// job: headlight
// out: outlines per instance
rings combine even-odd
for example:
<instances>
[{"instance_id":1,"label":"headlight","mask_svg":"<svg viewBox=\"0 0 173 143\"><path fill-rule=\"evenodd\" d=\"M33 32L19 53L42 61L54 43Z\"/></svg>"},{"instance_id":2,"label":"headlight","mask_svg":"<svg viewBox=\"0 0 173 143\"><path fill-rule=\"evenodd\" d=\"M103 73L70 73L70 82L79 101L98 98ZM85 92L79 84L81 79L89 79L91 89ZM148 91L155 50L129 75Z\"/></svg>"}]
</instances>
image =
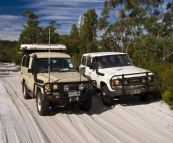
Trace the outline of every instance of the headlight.
<instances>
[{"instance_id":1,"label":"headlight","mask_svg":"<svg viewBox=\"0 0 173 143\"><path fill-rule=\"evenodd\" d=\"M69 85L65 85L64 88L65 91L69 91Z\"/></svg>"},{"instance_id":2,"label":"headlight","mask_svg":"<svg viewBox=\"0 0 173 143\"><path fill-rule=\"evenodd\" d=\"M79 90L84 90L85 86L84 84L80 84L79 86Z\"/></svg>"},{"instance_id":3,"label":"headlight","mask_svg":"<svg viewBox=\"0 0 173 143\"><path fill-rule=\"evenodd\" d=\"M149 75L148 80L149 81L151 81L151 77Z\"/></svg>"},{"instance_id":4,"label":"headlight","mask_svg":"<svg viewBox=\"0 0 173 143\"><path fill-rule=\"evenodd\" d=\"M93 82L93 86L96 86L96 82L94 80Z\"/></svg>"},{"instance_id":5,"label":"headlight","mask_svg":"<svg viewBox=\"0 0 173 143\"><path fill-rule=\"evenodd\" d=\"M116 79L114 79L110 81L111 86L115 86L120 85L120 80Z\"/></svg>"},{"instance_id":6,"label":"headlight","mask_svg":"<svg viewBox=\"0 0 173 143\"><path fill-rule=\"evenodd\" d=\"M115 80L115 85L119 85L120 83L120 81L119 80Z\"/></svg>"},{"instance_id":7,"label":"headlight","mask_svg":"<svg viewBox=\"0 0 173 143\"><path fill-rule=\"evenodd\" d=\"M93 86L96 86L96 82L94 81L89 81L91 82L87 82L84 84L84 88L89 89L93 88Z\"/></svg>"},{"instance_id":8,"label":"headlight","mask_svg":"<svg viewBox=\"0 0 173 143\"><path fill-rule=\"evenodd\" d=\"M48 82L46 85L45 83L45 88L48 89L50 89L50 84Z\"/></svg>"},{"instance_id":9,"label":"headlight","mask_svg":"<svg viewBox=\"0 0 173 143\"><path fill-rule=\"evenodd\" d=\"M57 90L58 89L58 85L57 84L53 84L53 90Z\"/></svg>"},{"instance_id":10,"label":"headlight","mask_svg":"<svg viewBox=\"0 0 173 143\"><path fill-rule=\"evenodd\" d=\"M147 81L144 79L142 79L142 83L145 83Z\"/></svg>"},{"instance_id":11,"label":"headlight","mask_svg":"<svg viewBox=\"0 0 173 143\"><path fill-rule=\"evenodd\" d=\"M124 83L125 84L127 85L128 84L128 80L125 80Z\"/></svg>"},{"instance_id":12,"label":"headlight","mask_svg":"<svg viewBox=\"0 0 173 143\"><path fill-rule=\"evenodd\" d=\"M154 75L150 75L152 76L148 76L148 80L149 82L153 82L154 80Z\"/></svg>"}]
</instances>

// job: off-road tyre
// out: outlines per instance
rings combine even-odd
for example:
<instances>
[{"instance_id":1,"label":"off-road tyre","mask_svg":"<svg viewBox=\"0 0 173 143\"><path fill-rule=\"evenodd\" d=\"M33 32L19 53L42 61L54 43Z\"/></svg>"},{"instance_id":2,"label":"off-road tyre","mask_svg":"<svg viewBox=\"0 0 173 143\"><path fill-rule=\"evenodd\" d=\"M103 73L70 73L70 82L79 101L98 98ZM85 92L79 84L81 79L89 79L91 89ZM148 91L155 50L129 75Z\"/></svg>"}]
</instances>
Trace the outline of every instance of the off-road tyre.
<instances>
[{"instance_id":1,"label":"off-road tyre","mask_svg":"<svg viewBox=\"0 0 173 143\"><path fill-rule=\"evenodd\" d=\"M49 101L42 100L42 97L41 99L42 93L40 92L38 92L36 96L36 103L38 114L42 116L45 116L49 114Z\"/></svg>"},{"instance_id":2,"label":"off-road tyre","mask_svg":"<svg viewBox=\"0 0 173 143\"><path fill-rule=\"evenodd\" d=\"M92 105L92 98L87 98L89 99L86 99L83 103L79 105L79 108L84 111L89 111L91 109Z\"/></svg>"},{"instance_id":3,"label":"off-road tyre","mask_svg":"<svg viewBox=\"0 0 173 143\"><path fill-rule=\"evenodd\" d=\"M23 95L24 99L31 99L31 97L27 92L27 88L25 84L23 84Z\"/></svg>"},{"instance_id":4,"label":"off-road tyre","mask_svg":"<svg viewBox=\"0 0 173 143\"><path fill-rule=\"evenodd\" d=\"M142 101L147 102L151 101L151 100L153 93L151 92L146 92L144 95L140 96L140 98Z\"/></svg>"},{"instance_id":5,"label":"off-road tyre","mask_svg":"<svg viewBox=\"0 0 173 143\"><path fill-rule=\"evenodd\" d=\"M109 90L107 86L108 85L104 85L101 89L101 93L103 104L106 106L112 106L114 103L114 99L109 97L108 95L110 91Z\"/></svg>"}]
</instances>

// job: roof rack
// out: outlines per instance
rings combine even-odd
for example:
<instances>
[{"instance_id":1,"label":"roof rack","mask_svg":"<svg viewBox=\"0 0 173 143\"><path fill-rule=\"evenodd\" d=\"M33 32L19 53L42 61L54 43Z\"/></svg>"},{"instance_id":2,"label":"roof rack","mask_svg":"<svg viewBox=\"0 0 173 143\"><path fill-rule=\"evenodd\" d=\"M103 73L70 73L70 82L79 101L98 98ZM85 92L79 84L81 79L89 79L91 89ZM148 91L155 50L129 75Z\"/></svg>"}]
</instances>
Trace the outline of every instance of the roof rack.
<instances>
[{"instance_id":1,"label":"roof rack","mask_svg":"<svg viewBox=\"0 0 173 143\"><path fill-rule=\"evenodd\" d=\"M29 53L38 52L42 52L53 51L57 52L58 51L65 51L67 49L65 45L59 44L50 44L52 45L44 44L21 44L20 50L19 54Z\"/></svg>"}]
</instances>

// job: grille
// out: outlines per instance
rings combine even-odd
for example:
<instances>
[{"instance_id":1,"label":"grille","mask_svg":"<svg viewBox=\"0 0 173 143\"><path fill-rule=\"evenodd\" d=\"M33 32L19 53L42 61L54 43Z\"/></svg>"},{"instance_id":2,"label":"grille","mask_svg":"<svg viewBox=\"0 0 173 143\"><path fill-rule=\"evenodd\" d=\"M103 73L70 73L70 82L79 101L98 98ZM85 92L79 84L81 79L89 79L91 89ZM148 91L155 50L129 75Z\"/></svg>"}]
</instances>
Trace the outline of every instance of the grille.
<instances>
[{"instance_id":1,"label":"grille","mask_svg":"<svg viewBox=\"0 0 173 143\"><path fill-rule=\"evenodd\" d=\"M72 83L74 84L70 83L68 84L67 82L66 84L62 84L63 89L65 85L69 85L71 91L72 90L78 90L79 88L79 84L82 84L80 83Z\"/></svg>"},{"instance_id":2,"label":"grille","mask_svg":"<svg viewBox=\"0 0 173 143\"><path fill-rule=\"evenodd\" d=\"M141 82L140 79L136 78L134 79L130 79L130 83L137 83Z\"/></svg>"}]
</instances>

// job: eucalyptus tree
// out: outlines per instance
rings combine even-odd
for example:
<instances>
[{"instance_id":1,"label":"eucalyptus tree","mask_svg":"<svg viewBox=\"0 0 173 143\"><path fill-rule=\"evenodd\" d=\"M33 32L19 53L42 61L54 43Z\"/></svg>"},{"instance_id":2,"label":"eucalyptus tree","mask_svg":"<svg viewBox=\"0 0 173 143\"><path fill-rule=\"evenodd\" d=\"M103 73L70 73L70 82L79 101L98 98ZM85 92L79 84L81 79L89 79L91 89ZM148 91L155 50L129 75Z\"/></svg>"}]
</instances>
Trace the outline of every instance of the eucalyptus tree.
<instances>
[{"instance_id":1,"label":"eucalyptus tree","mask_svg":"<svg viewBox=\"0 0 173 143\"><path fill-rule=\"evenodd\" d=\"M27 10L23 12L22 15L26 20L27 25L23 25L24 29L23 31L22 29L22 31L19 38L19 43L29 43L27 44L34 43L38 43L38 38L39 40L40 33L42 29L39 25L41 23L37 20L39 17L39 16L35 14L31 11L29 10Z\"/></svg>"},{"instance_id":2,"label":"eucalyptus tree","mask_svg":"<svg viewBox=\"0 0 173 143\"><path fill-rule=\"evenodd\" d=\"M72 51L70 52L75 54L76 53L80 53L81 40L80 37L80 32L77 26L75 25L77 24L73 24L71 29L69 37L70 38L69 41L69 45L71 50Z\"/></svg>"},{"instance_id":3,"label":"eucalyptus tree","mask_svg":"<svg viewBox=\"0 0 173 143\"><path fill-rule=\"evenodd\" d=\"M58 44L60 39L60 34L59 36L58 29L59 29L61 25L59 24L54 20L53 19L50 23L49 21L49 26L44 28L43 26L42 29L40 33L40 36L38 42L41 43L47 43L47 45L50 41L50 44Z\"/></svg>"},{"instance_id":4,"label":"eucalyptus tree","mask_svg":"<svg viewBox=\"0 0 173 143\"><path fill-rule=\"evenodd\" d=\"M138 37L141 35L142 35L143 29L143 25L142 25L146 12L144 8L140 7L140 1L128 0L106 0L104 4L104 8L101 14L103 16L102 17L99 21L99 29L102 30L104 29L105 31L105 37L112 37L111 44L114 45L119 45L117 46L122 48L120 49L115 49L119 51L121 50L122 52L127 51L132 42L136 40L134 39Z\"/></svg>"},{"instance_id":5,"label":"eucalyptus tree","mask_svg":"<svg viewBox=\"0 0 173 143\"><path fill-rule=\"evenodd\" d=\"M80 41L82 41L81 38L80 34L80 30L77 26L76 24L73 24L71 29L69 37L69 41L70 55L71 55L73 60L74 60L74 64L78 67L80 63L81 55L81 50L84 44Z\"/></svg>"},{"instance_id":6,"label":"eucalyptus tree","mask_svg":"<svg viewBox=\"0 0 173 143\"><path fill-rule=\"evenodd\" d=\"M147 59L153 59L156 61L158 60L158 56L162 56L163 50L160 45L164 41L160 42L159 39L165 37L171 38L173 32L172 31L173 18L172 11L172 4L173 2L167 3L167 9L163 9L164 4L165 4L163 0L106 0L104 4L104 8L102 12L102 16L100 20L98 25L100 30L104 30L105 32L103 36L105 40L109 38L109 43L114 47L121 47L121 51L130 53L135 59L140 58L143 56L147 57ZM149 44L154 40L154 44ZM120 51L120 48L115 50Z\"/></svg>"},{"instance_id":7,"label":"eucalyptus tree","mask_svg":"<svg viewBox=\"0 0 173 143\"><path fill-rule=\"evenodd\" d=\"M81 28L81 40L82 38L81 42L82 42L84 47L81 50L82 53L88 52L92 52L97 51L97 31L98 17L95 11L95 9L91 9L89 10L85 13L84 14L84 20L83 24Z\"/></svg>"},{"instance_id":8,"label":"eucalyptus tree","mask_svg":"<svg viewBox=\"0 0 173 143\"><path fill-rule=\"evenodd\" d=\"M81 45L83 45L80 38L79 29L76 24L73 24L71 28L70 34L68 35L64 34L60 36L60 43L62 43L66 45L67 46L67 50L66 52L71 56L74 61L74 63L76 66L77 67L79 66L81 55L81 50L80 50L83 46Z\"/></svg>"},{"instance_id":9,"label":"eucalyptus tree","mask_svg":"<svg viewBox=\"0 0 173 143\"><path fill-rule=\"evenodd\" d=\"M172 44L173 32L173 2L169 2L165 4L163 0L155 0L155 6L157 6L153 8L150 13L150 17L147 17L144 24L144 27L147 34L146 35L145 43L147 43L143 46L147 47L145 53L149 53L150 57L156 62L160 62L165 61L164 59L172 56L173 48ZM166 4L166 8L164 8L165 6Z\"/></svg>"}]
</instances>

